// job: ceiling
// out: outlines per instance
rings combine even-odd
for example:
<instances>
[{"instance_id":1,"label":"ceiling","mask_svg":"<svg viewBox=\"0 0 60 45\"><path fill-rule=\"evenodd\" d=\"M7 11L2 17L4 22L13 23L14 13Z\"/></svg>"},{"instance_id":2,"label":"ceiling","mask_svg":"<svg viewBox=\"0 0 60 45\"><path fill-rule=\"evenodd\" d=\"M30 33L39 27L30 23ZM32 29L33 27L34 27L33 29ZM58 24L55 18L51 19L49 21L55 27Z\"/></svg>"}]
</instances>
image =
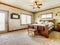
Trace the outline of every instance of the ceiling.
<instances>
[{"instance_id":1,"label":"ceiling","mask_svg":"<svg viewBox=\"0 0 60 45\"><path fill-rule=\"evenodd\" d=\"M55 7L60 6L60 0L39 0L39 3L43 3L42 4L42 5L40 9L37 8L35 9L34 10L32 6L29 6L32 4L32 0L0 0L0 1L14 6L19 7L26 10L33 12L41 11L47 9ZM41 1L42 1L43 2L41 2Z\"/></svg>"}]
</instances>

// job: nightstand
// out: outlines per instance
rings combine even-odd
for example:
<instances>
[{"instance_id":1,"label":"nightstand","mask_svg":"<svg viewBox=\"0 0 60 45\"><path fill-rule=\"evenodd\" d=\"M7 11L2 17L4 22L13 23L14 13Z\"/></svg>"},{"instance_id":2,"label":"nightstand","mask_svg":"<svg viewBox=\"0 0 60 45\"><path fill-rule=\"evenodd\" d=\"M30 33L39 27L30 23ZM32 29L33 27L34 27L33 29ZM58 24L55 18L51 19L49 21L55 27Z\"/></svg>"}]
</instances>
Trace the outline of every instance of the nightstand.
<instances>
[{"instance_id":1,"label":"nightstand","mask_svg":"<svg viewBox=\"0 0 60 45\"><path fill-rule=\"evenodd\" d=\"M60 23L57 23L57 31L60 32Z\"/></svg>"}]
</instances>

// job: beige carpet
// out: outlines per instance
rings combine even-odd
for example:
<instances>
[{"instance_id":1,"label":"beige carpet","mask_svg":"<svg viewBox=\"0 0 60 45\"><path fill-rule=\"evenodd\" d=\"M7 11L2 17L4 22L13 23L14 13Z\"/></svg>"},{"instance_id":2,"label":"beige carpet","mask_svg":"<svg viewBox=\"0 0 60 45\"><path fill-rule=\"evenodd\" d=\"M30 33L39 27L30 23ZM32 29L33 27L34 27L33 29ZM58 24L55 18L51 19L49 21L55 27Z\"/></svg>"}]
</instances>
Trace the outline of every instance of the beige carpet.
<instances>
[{"instance_id":1,"label":"beige carpet","mask_svg":"<svg viewBox=\"0 0 60 45\"><path fill-rule=\"evenodd\" d=\"M54 31L53 31L49 34L49 38L54 39L60 39L60 32Z\"/></svg>"},{"instance_id":2,"label":"beige carpet","mask_svg":"<svg viewBox=\"0 0 60 45\"><path fill-rule=\"evenodd\" d=\"M56 35L57 35L57 31L56 34L54 33L56 32L52 32L49 36L51 37L50 38L46 38L42 36L38 36L34 37L32 36L28 36L28 35L27 31L23 30L20 31L13 32L2 34L0 34L0 45L60 45L60 41L58 37L58 40L55 36L55 39L53 35L55 34ZM52 34L52 38L51 36ZM53 40L53 38L54 38L54 39Z\"/></svg>"}]
</instances>

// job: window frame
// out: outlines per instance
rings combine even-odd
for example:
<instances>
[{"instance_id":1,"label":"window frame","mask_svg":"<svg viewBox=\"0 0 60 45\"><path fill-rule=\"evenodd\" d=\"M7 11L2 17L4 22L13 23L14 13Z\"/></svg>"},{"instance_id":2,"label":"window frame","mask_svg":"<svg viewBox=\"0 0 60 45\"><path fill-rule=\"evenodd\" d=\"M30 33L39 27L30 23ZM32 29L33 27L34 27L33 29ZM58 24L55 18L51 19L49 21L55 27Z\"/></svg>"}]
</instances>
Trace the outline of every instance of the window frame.
<instances>
[{"instance_id":1,"label":"window frame","mask_svg":"<svg viewBox=\"0 0 60 45\"><path fill-rule=\"evenodd\" d=\"M21 21L21 14L28 15L31 16L31 22L32 24L32 15L30 14L21 13L20 16L20 24L23 25L28 25L27 22L27 16L26 17L26 24L22 24Z\"/></svg>"},{"instance_id":2,"label":"window frame","mask_svg":"<svg viewBox=\"0 0 60 45\"><path fill-rule=\"evenodd\" d=\"M46 13L41 15L41 19L52 19L53 17L53 13ZM52 17L50 18L42 18L42 15L46 15L47 17L47 14L52 14Z\"/></svg>"},{"instance_id":3,"label":"window frame","mask_svg":"<svg viewBox=\"0 0 60 45\"><path fill-rule=\"evenodd\" d=\"M27 15L31 17L31 23L28 24L31 24L32 22L32 16L31 15ZM26 17L27 25L28 23L27 19Z\"/></svg>"}]
</instances>

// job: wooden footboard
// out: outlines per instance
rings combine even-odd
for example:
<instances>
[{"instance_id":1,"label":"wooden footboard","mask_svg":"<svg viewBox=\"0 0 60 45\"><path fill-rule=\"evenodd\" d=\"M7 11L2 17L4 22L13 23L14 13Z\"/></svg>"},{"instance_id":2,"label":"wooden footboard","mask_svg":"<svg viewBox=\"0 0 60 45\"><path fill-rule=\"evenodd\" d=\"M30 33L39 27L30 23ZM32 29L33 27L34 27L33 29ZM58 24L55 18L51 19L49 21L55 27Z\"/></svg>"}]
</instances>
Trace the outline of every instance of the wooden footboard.
<instances>
[{"instance_id":1,"label":"wooden footboard","mask_svg":"<svg viewBox=\"0 0 60 45\"><path fill-rule=\"evenodd\" d=\"M48 26L39 26L38 29L39 34L40 34L46 37L47 39L49 37L48 30Z\"/></svg>"},{"instance_id":2,"label":"wooden footboard","mask_svg":"<svg viewBox=\"0 0 60 45\"><path fill-rule=\"evenodd\" d=\"M49 33L48 35L49 31L47 24L44 28L45 28L44 32L43 32L46 38L47 37L48 39L49 35Z\"/></svg>"},{"instance_id":3,"label":"wooden footboard","mask_svg":"<svg viewBox=\"0 0 60 45\"><path fill-rule=\"evenodd\" d=\"M49 36L49 32L48 28L49 30L48 25L44 26L34 25L30 25L27 27L32 28L33 28L37 30L38 32L38 34L40 34L46 37L47 39Z\"/></svg>"}]
</instances>

